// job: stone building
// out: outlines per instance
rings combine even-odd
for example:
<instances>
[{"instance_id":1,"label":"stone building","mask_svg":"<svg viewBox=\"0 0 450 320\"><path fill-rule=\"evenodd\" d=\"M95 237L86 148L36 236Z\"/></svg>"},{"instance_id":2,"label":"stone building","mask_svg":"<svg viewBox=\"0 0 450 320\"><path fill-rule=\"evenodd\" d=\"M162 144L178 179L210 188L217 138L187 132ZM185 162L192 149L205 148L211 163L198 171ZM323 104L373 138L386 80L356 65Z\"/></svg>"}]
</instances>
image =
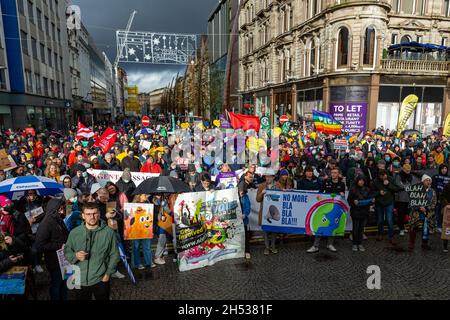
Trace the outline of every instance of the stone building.
<instances>
[{"instance_id":1,"label":"stone building","mask_svg":"<svg viewBox=\"0 0 450 320\"><path fill-rule=\"evenodd\" d=\"M449 0L247 0L241 2L240 19L240 56L239 85L244 105L248 105L257 116L268 115L277 126L280 115L287 115L293 120L309 119L313 109L331 112L344 121L347 129L351 131L365 130L381 126L394 129L401 103L408 94L416 94L419 98L419 104L408 126L428 133L440 126L445 115L450 112L449 87L449 64L446 47L450 33L450 9Z\"/></svg>"}]
</instances>

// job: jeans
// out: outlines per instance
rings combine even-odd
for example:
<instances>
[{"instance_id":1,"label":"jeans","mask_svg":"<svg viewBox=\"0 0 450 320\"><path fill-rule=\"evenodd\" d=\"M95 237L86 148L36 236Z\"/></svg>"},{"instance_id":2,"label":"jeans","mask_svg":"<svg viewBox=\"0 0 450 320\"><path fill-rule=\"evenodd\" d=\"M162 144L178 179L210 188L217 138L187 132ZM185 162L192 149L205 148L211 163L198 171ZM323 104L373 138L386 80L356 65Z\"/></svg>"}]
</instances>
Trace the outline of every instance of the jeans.
<instances>
[{"instance_id":1,"label":"jeans","mask_svg":"<svg viewBox=\"0 0 450 320\"><path fill-rule=\"evenodd\" d=\"M365 223L366 219L364 218L356 218L352 216L352 225L353 223L352 232L352 241L353 245L360 245L362 244L364 228Z\"/></svg>"},{"instance_id":2,"label":"jeans","mask_svg":"<svg viewBox=\"0 0 450 320\"><path fill-rule=\"evenodd\" d=\"M406 202L396 202L395 205L397 209L398 216L397 217L397 224L399 228L400 231L405 230L405 218L408 214L408 205L410 205Z\"/></svg>"},{"instance_id":3,"label":"jeans","mask_svg":"<svg viewBox=\"0 0 450 320\"><path fill-rule=\"evenodd\" d=\"M275 249L276 239L276 233L270 233L264 232L264 236L265 248L268 249L270 248ZM270 236L270 240L269 238Z\"/></svg>"},{"instance_id":4,"label":"jeans","mask_svg":"<svg viewBox=\"0 0 450 320\"><path fill-rule=\"evenodd\" d=\"M249 225L245 225L245 253L250 253L249 246L250 248L250 230L248 226Z\"/></svg>"},{"instance_id":5,"label":"jeans","mask_svg":"<svg viewBox=\"0 0 450 320\"><path fill-rule=\"evenodd\" d=\"M156 258L159 258L163 256L165 249L167 241L167 237L166 233L164 229L160 228L158 241L156 250L155 255Z\"/></svg>"},{"instance_id":6,"label":"jeans","mask_svg":"<svg viewBox=\"0 0 450 320\"><path fill-rule=\"evenodd\" d=\"M67 290L66 281L62 279L62 275L60 269L56 269L52 271L50 271L50 276L51 280L50 287L49 292L50 290L50 297L52 301L62 301L67 300Z\"/></svg>"},{"instance_id":7,"label":"jeans","mask_svg":"<svg viewBox=\"0 0 450 320\"><path fill-rule=\"evenodd\" d=\"M314 243L314 247L317 247L317 249L320 245L320 241L322 237L318 236L315 236ZM326 237L328 238L327 241L327 245L333 245L334 243L335 238L333 237Z\"/></svg>"},{"instance_id":8,"label":"jeans","mask_svg":"<svg viewBox=\"0 0 450 320\"><path fill-rule=\"evenodd\" d=\"M393 213L393 205L389 205L385 207L376 204L375 209L377 214L378 234L378 235L382 235L384 232L384 225L385 215L388 225L388 237L390 241L393 237L394 232Z\"/></svg>"},{"instance_id":9,"label":"jeans","mask_svg":"<svg viewBox=\"0 0 450 320\"><path fill-rule=\"evenodd\" d=\"M104 282L100 281L99 283L92 286L82 286L81 289L76 291L76 299L79 300L90 300L92 299L92 295L94 295L95 299L95 300L102 301L111 300L109 299L110 293L110 282Z\"/></svg>"},{"instance_id":10,"label":"jeans","mask_svg":"<svg viewBox=\"0 0 450 320\"><path fill-rule=\"evenodd\" d=\"M139 240L132 240L132 247L133 247L132 251L133 261L134 267L141 265L141 259L140 250L141 244L142 244L145 266L150 267L151 267L152 263L151 241L151 239L143 239Z\"/></svg>"}]
</instances>

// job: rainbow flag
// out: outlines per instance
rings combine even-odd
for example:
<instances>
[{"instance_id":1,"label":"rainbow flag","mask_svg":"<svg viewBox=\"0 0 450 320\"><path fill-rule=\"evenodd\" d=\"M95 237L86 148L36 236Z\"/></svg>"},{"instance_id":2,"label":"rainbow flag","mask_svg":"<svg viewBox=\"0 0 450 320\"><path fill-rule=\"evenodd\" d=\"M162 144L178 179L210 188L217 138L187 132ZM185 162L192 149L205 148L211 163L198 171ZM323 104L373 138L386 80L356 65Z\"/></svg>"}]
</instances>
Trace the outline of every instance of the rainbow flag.
<instances>
[{"instance_id":1,"label":"rainbow flag","mask_svg":"<svg viewBox=\"0 0 450 320\"><path fill-rule=\"evenodd\" d=\"M317 132L322 132L326 134L341 134L342 130L342 124L336 120L335 120L333 116L329 113L313 110L313 118L315 126Z\"/></svg>"}]
</instances>

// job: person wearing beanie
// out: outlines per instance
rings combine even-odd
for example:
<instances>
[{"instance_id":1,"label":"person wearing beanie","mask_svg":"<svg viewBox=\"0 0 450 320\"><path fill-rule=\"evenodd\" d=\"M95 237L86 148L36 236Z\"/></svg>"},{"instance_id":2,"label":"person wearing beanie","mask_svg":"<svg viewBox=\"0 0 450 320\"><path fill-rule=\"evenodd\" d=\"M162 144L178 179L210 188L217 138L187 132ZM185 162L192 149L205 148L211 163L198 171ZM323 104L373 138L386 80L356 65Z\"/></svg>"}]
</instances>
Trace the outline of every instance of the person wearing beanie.
<instances>
[{"instance_id":1,"label":"person wearing beanie","mask_svg":"<svg viewBox=\"0 0 450 320\"><path fill-rule=\"evenodd\" d=\"M438 173L432 177L432 188L436 191L436 195L438 200L435 211L437 231L438 233L442 233L442 227L443 209L446 207L442 205L441 197L445 186L450 182L450 176L448 170L448 164L441 164L438 169Z\"/></svg>"},{"instance_id":2,"label":"person wearing beanie","mask_svg":"<svg viewBox=\"0 0 450 320\"><path fill-rule=\"evenodd\" d=\"M428 241L429 233L434 231L435 225L435 209L437 201L436 193L431 186L432 186L432 178L424 173L421 180L425 190L427 203L430 203L427 206L413 209L411 214L411 218L409 222L410 227L409 236L409 244L408 249L411 253L414 249L416 238L420 227L423 226L422 249L429 250L430 248Z\"/></svg>"},{"instance_id":3,"label":"person wearing beanie","mask_svg":"<svg viewBox=\"0 0 450 320\"><path fill-rule=\"evenodd\" d=\"M88 173L87 170L86 166L85 166L81 164L77 164L75 168L75 175L72 179L72 188L74 189L78 189L80 190L82 194L89 194L92 186L96 181L95 177Z\"/></svg>"},{"instance_id":4,"label":"person wearing beanie","mask_svg":"<svg viewBox=\"0 0 450 320\"><path fill-rule=\"evenodd\" d=\"M400 172L394 176L394 183L399 187L399 191L395 195L395 207L397 210L397 224L399 228L400 232L400 236L404 236L407 231L405 227L405 220L409 214L409 196L405 189L409 186L414 185L420 182L419 178L411 172L412 168L410 164L404 164Z\"/></svg>"},{"instance_id":5,"label":"person wearing beanie","mask_svg":"<svg viewBox=\"0 0 450 320\"><path fill-rule=\"evenodd\" d=\"M133 193L136 189L136 185L132 179L131 173L129 169L125 169L123 172L122 177L117 181L116 185L118 188L120 192L124 193L127 197L128 200L133 199Z\"/></svg>"},{"instance_id":6,"label":"person wearing beanie","mask_svg":"<svg viewBox=\"0 0 450 320\"><path fill-rule=\"evenodd\" d=\"M279 177L277 182L276 183L276 189L283 190L290 190L294 189L294 183L290 176L288 171L284 169L282 169L279 173Z\"/></svg>"}]
</instances>

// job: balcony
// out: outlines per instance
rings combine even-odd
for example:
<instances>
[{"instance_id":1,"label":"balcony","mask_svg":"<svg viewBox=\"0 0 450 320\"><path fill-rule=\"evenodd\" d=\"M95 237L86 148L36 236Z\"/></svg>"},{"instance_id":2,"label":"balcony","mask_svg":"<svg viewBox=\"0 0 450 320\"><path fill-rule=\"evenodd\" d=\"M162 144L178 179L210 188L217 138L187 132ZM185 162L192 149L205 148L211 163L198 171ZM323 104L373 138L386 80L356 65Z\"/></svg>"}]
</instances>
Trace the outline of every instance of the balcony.
<instances>
[{"instance_id":1,"label":"balcony","mask_svg":"<svg viewBox=\"0 0 450 320\"><path fill-rule=\"evenodd\" d=\"M411 60L389 59L381 59L381 68L383 71L399 73L409 73L413 74L418 73L422 74L427 73L443 75L448 75L450 66L450 61L438 61L416 60Z\"/></svg>"}]
</instances>

